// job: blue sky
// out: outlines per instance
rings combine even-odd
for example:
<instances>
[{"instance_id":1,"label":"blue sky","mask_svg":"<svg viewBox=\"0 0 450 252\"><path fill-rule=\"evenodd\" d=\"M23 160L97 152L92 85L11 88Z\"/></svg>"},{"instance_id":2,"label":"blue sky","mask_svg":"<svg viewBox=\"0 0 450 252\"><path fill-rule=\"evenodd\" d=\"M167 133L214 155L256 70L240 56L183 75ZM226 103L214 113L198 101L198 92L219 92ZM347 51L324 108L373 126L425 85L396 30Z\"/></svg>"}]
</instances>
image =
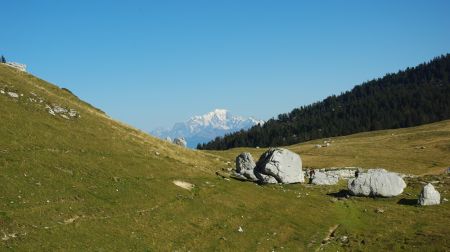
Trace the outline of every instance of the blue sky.
<instances>
[{"instance_id":1,"label":"blue sky","mask_svg":"<svg viewBox=\"0 0 450 252\"><path fill-rule=\"evenodd\" d=\"M27 64L31 73L60 86L68 88L81 98L102 109L113 117L145 130L186 120L193 115L202 114L216 108L227 108L235 114L266 119L352 88L361 82L423 62L441 54L450 53L450 1L267 1L263 0L253 1L235 0L223 1L62 1L37 0L33 1L1 1L2 26L0 34L0 52L10 60Z\"/></svg>"}]
</instances>

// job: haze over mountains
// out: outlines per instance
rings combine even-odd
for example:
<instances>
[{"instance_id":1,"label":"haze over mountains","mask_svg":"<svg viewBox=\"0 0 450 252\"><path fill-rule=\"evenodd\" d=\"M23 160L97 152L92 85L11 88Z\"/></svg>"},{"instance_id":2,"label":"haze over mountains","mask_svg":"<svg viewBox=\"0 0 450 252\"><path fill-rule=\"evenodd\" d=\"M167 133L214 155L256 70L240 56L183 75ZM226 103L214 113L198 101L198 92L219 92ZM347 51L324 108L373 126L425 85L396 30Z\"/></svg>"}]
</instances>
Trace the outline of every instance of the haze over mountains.
<instances>
[{"instance_id":1,"label":"haze over mountains","mask_svg":"<svg viewBox=\"0 0 450 252\"><path fill-rule=\"evenodd\" d=\"M168 137L172 139L180 137L185 137L189 148L194 148L199 144L208 142L218 137L223 136L226 134L236 132L242 129L248 129L256 125L260 124L260 125L264 124L264 120L259 120L252 117L235 116L225 109L216 109L203 115L192 116L188 121L176 123L172 128L164 129L166 128L161 128L151 131L151 134L160 138L164 139Z\"/></svg>"}]
</instances>

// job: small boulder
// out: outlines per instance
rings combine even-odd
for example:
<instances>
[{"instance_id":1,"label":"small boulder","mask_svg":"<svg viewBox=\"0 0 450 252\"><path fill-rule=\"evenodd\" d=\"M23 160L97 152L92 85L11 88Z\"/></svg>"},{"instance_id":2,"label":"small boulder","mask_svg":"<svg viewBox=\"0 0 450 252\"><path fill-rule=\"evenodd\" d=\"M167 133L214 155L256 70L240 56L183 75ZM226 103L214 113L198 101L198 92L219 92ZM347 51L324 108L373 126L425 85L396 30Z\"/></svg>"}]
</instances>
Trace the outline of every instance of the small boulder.
<instances>
[{"instance_id":1,"label":"small boulder","mask_svg":"<svg viewBox=\"0 0 450 252\"><path fill-rule=\"evenodd\" d=\"M255 172L256 177L258 178L258 182L262 184L277 184L278 182L276 178L272 176L263 174L258 172Z\"/></svg>"},{"instance_id":2,"label":"small boulder","mask_svg":"<svg viewBox=\"0 0 450 252\"><path fill-rule=\"evenodd\" d=\"M8 96L12 97L13 98L18 98L19 96L17 93L13 92L7 92Z\"/></svg>"},{"instance_id":3,"label":"small boulder","mask_svg":"<svg viewBox=\"0 0 450 252\"><path fill-rule=\"evenodd\" d=\"M439 205L440 203L440 194L434 187L431 183L428 183L428 184L424 186L421 192L418 202L418 204L423 206L430 205Z\"/></svg>"},{"instance_id":4,"label":"small boulder","mask_svg":"<svg viewBox=\"0 0 450 252\"><path fill-rule=\"evenodd\" d=\"M253 158L251 154L247 152L243 152L245 153L242 153L236 157L236 173L243 176L247 179L252 181L256 181L259 179L255 176L254 171L256 165Z\"/></svg>"},{"instance_id":5,"label":"small boulder","mask_svg":"<svg viewBox=\"0 0 450 252\"><path fill-rule=\"evenodd\" d=\"M274 180L270 178L267 178L267 176L272 177L279 183L287 184L291 183L295 183L304 182L304 175L302 171L302 162L300 156L293 152L286 149L280 148L272 148L262 154L255 170L255 175L259 178L261 182L265 183L269 182L274 182Z\"/></svg>"},{"instance_id":6,"label":"small boulder","mask_svg":"<svg viewBox=\"0 0 450 252\"><path fill-rule=\"evenodd\" d=\"M383 169L370 169L365 173L361 173L356 179L349 180L348 184L348 188L352 195L363 196L371 196L392 197L401 194L406 186L406 184L402 178L396 173L388 172Z\"/></svg>"},{"instance_id":7,"label":"small boulder","mask_svg":"<svg viewBox=\"0 0 450 252\"><path fill-rule=\"evenodd\" d=\"M339 177L340 176L334 175L330 175L324 172L318 171L316 172L315 172L312 178L311 183L317 185L334 185L338 183Z\"/></svg>"},{"instance_id":8,"label":"small boulder","mask_svg":"<svg viewBox=\"0 0 450 252\"><path fill-rule=\"evenodd\" d=\"M180 138L175 138L173 141L174 144L184 147L187 147L187 143L186 140L182 137Z\"/></svg>"}]
</instances>

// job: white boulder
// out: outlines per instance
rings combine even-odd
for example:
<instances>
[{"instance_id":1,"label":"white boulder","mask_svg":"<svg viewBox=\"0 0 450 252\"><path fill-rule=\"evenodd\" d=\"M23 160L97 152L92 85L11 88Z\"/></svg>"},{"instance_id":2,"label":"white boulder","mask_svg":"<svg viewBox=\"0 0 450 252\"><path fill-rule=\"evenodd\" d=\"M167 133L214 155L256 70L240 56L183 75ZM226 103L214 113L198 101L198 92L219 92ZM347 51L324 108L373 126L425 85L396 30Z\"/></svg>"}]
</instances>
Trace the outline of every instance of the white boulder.
<instances>
[{"instance_id":1,"label":"white boulder","mask_svg":"<svg viewBox=\"0 0 450 252\"><path fill-rule=\"evenodd\" d=\"M272 148L262 154L255 170L255 174L263 183L267 183L274 182L274 180L265 176L273 177L278 183L288 184L291 183L295 183L304 182L304 175L302 171L302 162L300 156L293 152L286 149L280 148Z\"/></svg>"},{"instance_id":2,"label":"white boulder","mask_svg":"<svg viewBox=\"0 0 450 252\"><path fill-rule=\"evenodd\" d=\"M348 188L351 194L361 196L371 196L392 197L401 194L406 186L406 184L402 178L396 173L388 172L383 169L370 169L365 173L361 173L356 179L349 180L348 184Z\"/></svg>"},{"instance_id":3,"label":"white boulder","mask_svg":"<svg viewBox=\"0 0 450 252\"><path fill-rule=\"evenodd\" d=\"M17 93L13 92L7 92L8 96L12 97L13 98L18 98L19 96Z\"/></svg>"},{"instance_id":4,"label":"white boulder","mask_svg":"<svg viewBox=\"0 0 450 252\"><path fill-rule=\"evenodd\" d=\"M245 153L242 153L236 157L236 172L240 175L244 176L245 178L250 180L253 181L257 181L258 179L254 173L254 168L255 170L256 165L253 158L251 154L247 152L243 152Z\"/></svg>"},{"instance_id":5,"label":"white boulder","mask_svg":"<svg viewBox=\"0 0 450 252\"><path fill-rule=\"evenodd\" d=\"M182 137L180 138L174 138L173 143L180 146L185 147L187 147L187 143L185 139Z\"/></svg>"},{"instance_id":6,"label":"white boulder","mask_svg":"<svg viewBox=\"0 0 450 252\"><path fill-rule=\"evenodd\" d=\"M428 184L424 186L421 192L418 202L419 205L424 205L422 206L431 205L439 205L440 203L440 194L434 187L431 183L428 183Z\"/></svg>"},{"instance_id":7,"label":"white boulder","mask_svg":"<svg viewBox=\"0 0 450 252\"><path fill-rule=\"evenodd\" d=\"M324 172L318 171L316 171L313 176L311 182L312 184L319 185L333 185L337 184L339 180L339 176L335 175L328 174Z\"/></svg>"}]
</instances>

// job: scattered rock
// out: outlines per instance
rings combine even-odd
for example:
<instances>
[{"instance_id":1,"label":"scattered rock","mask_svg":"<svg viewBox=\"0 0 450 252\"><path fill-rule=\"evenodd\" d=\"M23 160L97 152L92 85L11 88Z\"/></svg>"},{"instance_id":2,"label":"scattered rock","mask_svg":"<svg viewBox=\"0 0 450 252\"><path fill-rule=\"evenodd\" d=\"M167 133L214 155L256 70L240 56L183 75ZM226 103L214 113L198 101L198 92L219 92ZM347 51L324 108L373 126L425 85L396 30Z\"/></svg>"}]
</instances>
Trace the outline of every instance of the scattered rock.
<instances>
[{"instance_id":1,"label":"scattered rock","mask_svg":"<svg viewBox=\"0 0 450 252\"><path fill-rule=\"evenodd\" d=\"M317 185L334 185L338 183L339 177L336 175L330 175L324 172L316 171L313 176L312 179L311 183Z\"/></svg>"},{"instance_id":2,"label":"scattered rock","mask_svg":"<svg viewBox=\"0 0 450 252\"><path fill-rule=\"evenodd\" d=\"M316 143L315 148L321 148L323 146L319 144L317 144Z\"/></svg>"},{"instance_id":3,"label":"scattered rock","mask_svg":"<svg viewBox=\"0 0 450 252\"><path fill-rule=\"evenodd\" d=\"M69 116L72 117L77 117L78 116L78 112L76 110L72 109L70 109L68 113Z\"/></svg>"},{"instance_id":4,"label":"scattered rock","mask_svg":"<svg viewBox=\"0 0 450 252\"><path fill-rule=\"evenodd\" d=\"M58 114L66 113L68 112L67 109L64 108L58 105L53 105L53 111Z\"/></svg>"},{"instance_id":5,"label":"scattered rock","mask_svg":"<svg viewBox=\"0 0 450 252\"><path fill-rule=\"evenodd\" d=\"M19 63L15 62L6 62L5 65L12 67L21 71L26 72L26 67L28 67L24 64Z\"/></svg>"},{"instance_id":6,"label":"scattered rock","mask_svg":"<svg viewBox=\"0 0 450 252\"><path fill-rule=\"evenodd\" d=\"M348 184L348 188L351 194L359 196L374 196L389 197L396 196L402 193L406 185L403 179L396 173L388 172L383 169L371 169L366 173L361 173L356 179L349 180Z\"/></svg>"},{"instance_id":7,"label":"scattered rock","mask_svg":"<svg viewBox=\"0 0 450 252\"><path fill-rule=\"evenodd\" d=\"M244 231L241 226L239 226L238 231L239 232L241 233L244 232Z\"/></svg>"},{"instance_id":8,"label":"scattered rock","mask_svg":"<svg viewBox=\"0 0 450 252\"><path fill-rule=\"evenodd\" d=\"M340 241L343 243L347 243L348 241L348 236L341 236Z\"/></svg>"},{"instance_id":9,"label":"scattered rock","mask_svg":"<svg viewBox=\"0 0 450 252\"><path fill-rule=\"evenodd\" d=\"M187 143L186 140L182 137L180 138L175 138L173 141L174 144L184 147L187 147Z\"/></svg>"},{"instance_id":10,"label":"scattered rock","mask_svg":"<svg viewBox=\"0 0 450 252\"><path fill-rule=\"evenodd\" d=\"M194 185L190 183L183 181L178 180L174 180L173 183L178 186L184 189L188 190L192 190L194 187Z\"/></svg>"},{"instance_id":11,"label":"scattered rock","mask_svg":"<svg viewBox=\"0 0 450 252\"><path fill-rule=\"evenodd\" d=\"M302 162L300 156L293 152L289 150L281 148L272 148L267 151L263 153L259 160L254 172L256 176L262 182L266 182L270 183L274 180L266 177L267 176L273 177L279 183L287 184L291 183L295 183L304 182L304 175L302 171Z\"/></svg>"},{"instance_id":12,"label":"scattered rock","mask_svg":"<svg viewBox=\"0 0 450 252\"><path fill-rule=\"evenodd\" d=\"M19 98L19 95L17 93L13 92L7 92L8 96L9 96L13 98Z\"/></svg>"},{"instance_id":13,"label":"scattered rock","mask_svg":"<svg viewBox=\"0 0 450 252\"><path fill-rule=\"evenodd\" d=\"M48 111L48 113L54 116L55 116L55 112L53 110L49 105L45 105L45 106Z\"/></svg>"},{"instance_id":14,"label":"scattered rock","mask_svg":"<svg viewBox=\"0 0 450 252\"><path fill-rule=\"evenodd\" d=\"M165 140L168 142L172 143L173 142L171 138L170 137L166 137Z\"/></svg>"},{"instance_id":15,"label":"scattered rock","mask_svg":"<svg viewBox=\"0 0 450 252\"><path fill-rule=\"evenodd\" d=\"M440 203L440 194L434 187L431 183L428 183L428 184L424 186L419 197L418 204L423 206L432 205L439 205Z\"/></svg>"},{"instance_id":16,"label":"scattered rock","mask_svg":"<svg viewBox=\"0 0 450 252\"><path fill-rule=\"evenodd\" d=\"M384 213L385 211L385 210L381 208L377 208L375 212L378 213Z\"/></svg>"},{"instance_id":17,"label":"scattered rock","mask_svg":"<svg viewBox=\"0 0 450 252\"><path fill-rule=\"evenodd\" d=\"M241 175L249 180L253 181L257 181L258 179L254 173L254 168L255 170L256 165L251 154L247 152L243 152L245 153L242 153L236 157L236 173L238 173L238 175Z\"/></svg>"},{"instance_id":18,"label":"scattered rock","mask_svg":"<svg viewBox=\"0 0 450 252\"><path fill-rule=\"evenodd\" d=\"M72 223L80 217L76 215L76 216L73 217L68 219L64 220L64 224L71 224Z\"/></svg>"}]
</instances>

